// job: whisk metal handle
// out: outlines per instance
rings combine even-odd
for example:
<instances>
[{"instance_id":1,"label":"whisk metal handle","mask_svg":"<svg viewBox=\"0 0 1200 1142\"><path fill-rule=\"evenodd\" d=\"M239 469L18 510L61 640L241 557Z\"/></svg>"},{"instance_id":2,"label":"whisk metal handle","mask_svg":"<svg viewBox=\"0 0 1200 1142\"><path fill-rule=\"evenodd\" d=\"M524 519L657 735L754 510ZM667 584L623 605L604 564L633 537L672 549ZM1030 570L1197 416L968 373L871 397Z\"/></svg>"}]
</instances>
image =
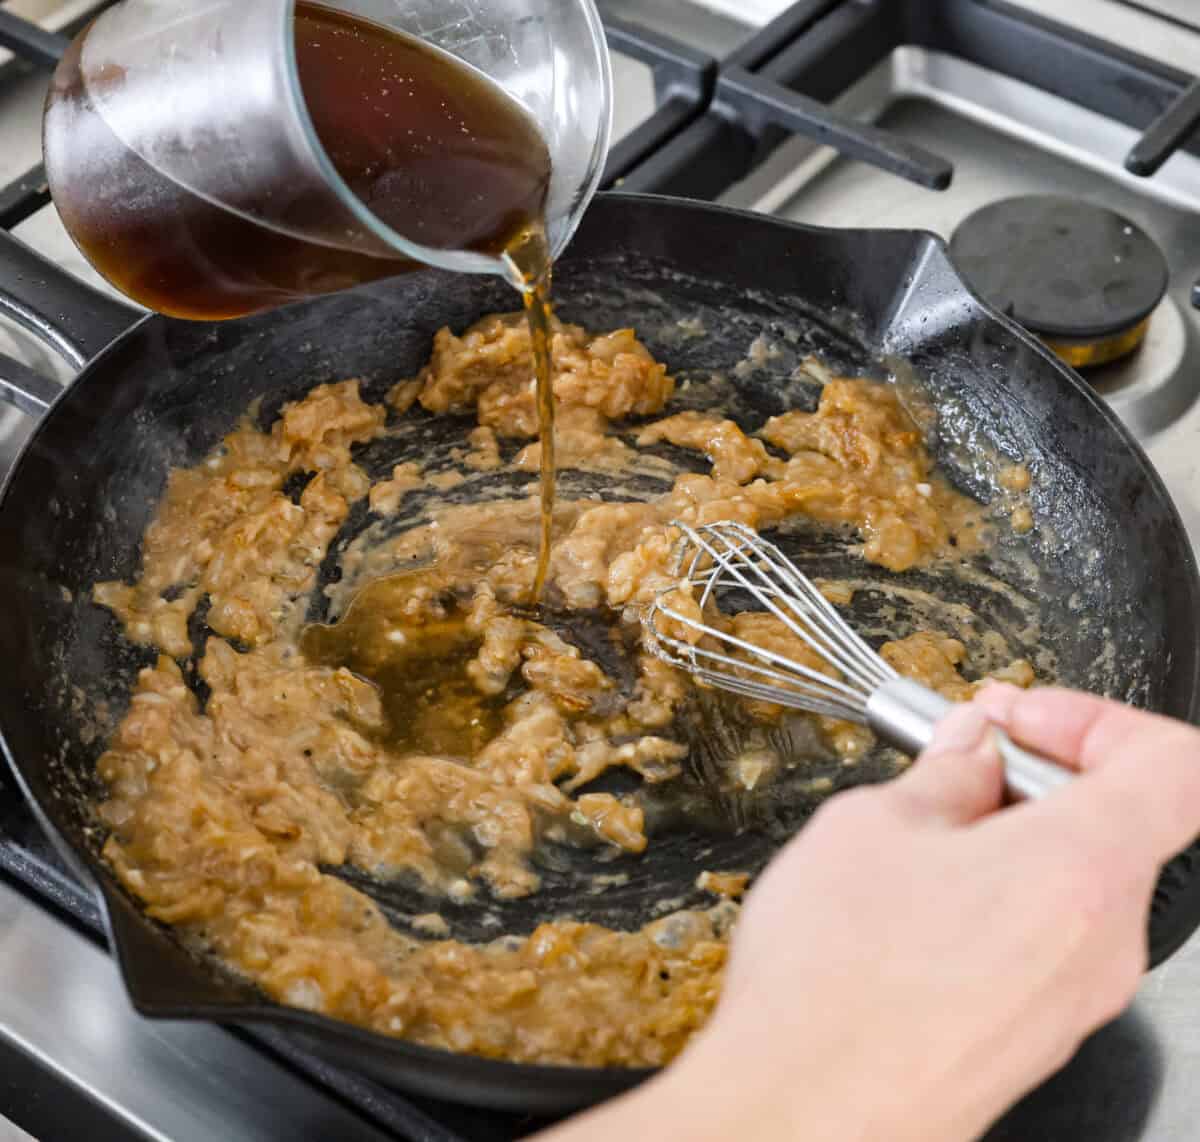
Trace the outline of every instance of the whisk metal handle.
<instances>
[{"instance_id":1,"label":"whisk metal handle","mask_svg":"<svg viewBox=\"0 0 1200 1142\"><path fill-rule=\"evenodd\" d=\"M907 679L896 679L880 685L869 697L866 711L868 724L880 737L914 757L932 741L936 724L954 708L954 704L926 687ZM995 730L996 745L1005 765L1006 784L1011 795L1025 799L1039 798L1071 780L1071 771L1020 747L1001 731Z\"/></svg>"}]
</instances>

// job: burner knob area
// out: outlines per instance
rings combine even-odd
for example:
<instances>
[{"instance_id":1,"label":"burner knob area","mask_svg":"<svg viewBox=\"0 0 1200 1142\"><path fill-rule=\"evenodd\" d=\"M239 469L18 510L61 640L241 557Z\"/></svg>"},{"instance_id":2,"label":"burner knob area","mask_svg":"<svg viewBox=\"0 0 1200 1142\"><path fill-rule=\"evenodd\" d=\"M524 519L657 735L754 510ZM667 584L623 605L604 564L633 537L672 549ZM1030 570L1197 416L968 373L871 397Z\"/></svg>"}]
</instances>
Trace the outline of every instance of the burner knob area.
<instances>
[{"instance_id":1,"label":"burner knob area","mask_svg":"<svg viewBox=\"0 0 1200 1142\"><path fill-rule=\"evenodd\" d=\"M1144 338L1151 314L1166 293L1169 267L1159 246L1135 222L1101 206L1062 197L1037 195L1012 198L990 204L968 216L955 231L950 242L950 254L967 282L986 300L1042 339L1061 358L1076 368L1105 364L1134 351Z\"/></svg>"}]
</instances>

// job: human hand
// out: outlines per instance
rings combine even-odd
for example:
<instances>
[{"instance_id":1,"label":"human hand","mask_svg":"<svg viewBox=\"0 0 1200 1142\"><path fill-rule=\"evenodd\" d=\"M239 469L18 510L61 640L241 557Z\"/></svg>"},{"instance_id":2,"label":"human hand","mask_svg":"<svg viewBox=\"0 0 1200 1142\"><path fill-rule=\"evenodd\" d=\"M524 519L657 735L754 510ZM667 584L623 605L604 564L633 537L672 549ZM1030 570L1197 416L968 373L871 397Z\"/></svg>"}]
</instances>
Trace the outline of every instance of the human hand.
<instances>
[{"instance_id":1,"label":"human hand","mask_svg":"<svg viewBox=\"0 0 1200 1142\"><path fill-rule=\"evenodd\" d=\"M715 1138L963 1142L980 1134L1009 1104L1069 1059L1082 1039L1129 1004L1145 967L1147 910L1160 865L1200 833L1200 731L1176 722L1076 693L992 686L941 724L933 746L904 776L884 786L854 790L832 799L775 859L750 893L735 935L722 1000L710 1025L672 1069L628 1098L567 1128L562 1141L632 1131L632 1137ZM1027 746L1084 770L1083 776L1045 799L1001 811L1003 770L987 733L989 719Z\"/></svg>"}]
</instances>

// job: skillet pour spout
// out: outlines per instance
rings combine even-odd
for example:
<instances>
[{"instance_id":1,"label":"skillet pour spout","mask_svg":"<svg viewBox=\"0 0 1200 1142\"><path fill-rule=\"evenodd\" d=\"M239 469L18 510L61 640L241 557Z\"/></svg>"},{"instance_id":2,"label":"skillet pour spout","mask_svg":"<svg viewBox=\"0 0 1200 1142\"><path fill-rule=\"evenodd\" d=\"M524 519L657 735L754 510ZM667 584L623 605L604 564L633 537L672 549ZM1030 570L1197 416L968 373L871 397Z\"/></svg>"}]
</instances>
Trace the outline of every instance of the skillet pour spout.
<instances>
[{"instance_id":1,"label":"skillet pour spout","mask_svg":"<svg viewBox=\"0 0 1200 1142\"><path fill-rule=\"evenodd\" d=\"M44 412L0 496L0 574L7 602L0 614L0 737L15 779L70 866L97 888L122 974L137 1009L152 1016L280 1025L308 1047L377 1080L420 1094L505 1109L554 1114L600 1100L643 1079L645 1071L512 1064L425 1048L276 1004L188 949L127 896L98 854L103 835L91 810L105 712L118 718L147 652L126 642L110 614L89 603L91 584L137 573L141 540L171 468L198 462L258 398L266 417L321 382L357 376L373 397L421 367L438 328L460 330L487 313L514 308L505 283L427 271L235 322L203 324L137 316L40 264L32 274L19 245L0 235L0 304L84 367L76 381ZM610 194L596 200L556 272L556 303L563 317L599 329L633 326L651 351L680 377L701 380L717 372L737 386L736 415L751 429L787 408L815 400L816 387L798 366L811 355L835 372L870 374L920 386L937 416L937 461L957 487L986 502L997 493L995 461L1025 463L1034 477L1028 500L1037 526L1027 537L1002 536L997 548L1038 606L1041 645L1061 682L1197 721L1200 579L1180 517L1141 449L1101 400L1043 346L971 293L955 270L939 237L924 232L816 229L704 204ZM685 838L650 847L623 892L579 906L634 927L655 903L693 884L698 850ZM1193 846L1164 869L1148 922L1152 963L1169 957L1200 924L1200 848ZM0 359L0 397L35 412L51 402L48 389ZM729 859L764 858L778 841L750 830L730 842ZM861 559L829 551L821 575L862 573ZM512 930L532 930L542 909L561 906L534 896ZM779 354L745 369L749 346L765 336Z\"/></svg>"}]
</instances>

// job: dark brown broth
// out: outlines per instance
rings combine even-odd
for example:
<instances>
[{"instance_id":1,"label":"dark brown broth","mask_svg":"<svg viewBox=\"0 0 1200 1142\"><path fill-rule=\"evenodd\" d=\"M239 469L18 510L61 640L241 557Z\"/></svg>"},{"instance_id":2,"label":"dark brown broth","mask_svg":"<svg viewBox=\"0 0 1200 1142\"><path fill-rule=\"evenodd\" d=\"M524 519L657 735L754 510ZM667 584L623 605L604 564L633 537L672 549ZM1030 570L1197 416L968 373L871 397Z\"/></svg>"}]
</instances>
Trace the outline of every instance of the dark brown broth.
<instances>
[{"instance_id":1,"label":"dark brown broth","mask_svg":"<svg viewBox=\"0 0 1200 1142\"><path fill-rule=\"evenodd\" d=\"M422 41L353 16L301 0L296 9L296 53L301 84L314 128L332 163L357 197L381 220L409 239L437 249L467 249L500 256L542 216L550 175L550 154L535 122L500 86L451 56Z\"/></svg>"}]
</instances>

